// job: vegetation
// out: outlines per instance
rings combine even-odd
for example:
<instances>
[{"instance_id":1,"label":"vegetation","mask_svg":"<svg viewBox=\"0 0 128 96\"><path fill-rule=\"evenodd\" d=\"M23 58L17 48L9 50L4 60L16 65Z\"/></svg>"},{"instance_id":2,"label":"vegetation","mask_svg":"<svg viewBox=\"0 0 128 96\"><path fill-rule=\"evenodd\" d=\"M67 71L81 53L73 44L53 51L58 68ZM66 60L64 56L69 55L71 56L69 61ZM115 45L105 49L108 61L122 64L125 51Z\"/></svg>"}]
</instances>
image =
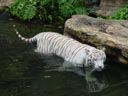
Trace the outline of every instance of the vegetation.
<instances>
[{"instance_id":1,"label":"vegetation","mask_svg":"<svg viewBox=\"0 0 128 96\"><path fill-rule=\"evenodd\" d=\"M30 20L34 18L36 18L46 21L51 21L49 22L64 20L74 14L88 14L83 4L84 0L14 0L14 5L12 7L8 7L7 10L11 15L16 16L21 19L26 20Z\"/></svg>"},{"instance_id":2,"label":"vegetation","mask_svg":"<svg viewBox=\"0 0 128 96\"><path fill-rule=\"evenodd\" d=\"M128 2L125 6L115 11L109 18L110 19L119 19L120 20L121 19L128 20Z\"/></svg>"}]
</instances>

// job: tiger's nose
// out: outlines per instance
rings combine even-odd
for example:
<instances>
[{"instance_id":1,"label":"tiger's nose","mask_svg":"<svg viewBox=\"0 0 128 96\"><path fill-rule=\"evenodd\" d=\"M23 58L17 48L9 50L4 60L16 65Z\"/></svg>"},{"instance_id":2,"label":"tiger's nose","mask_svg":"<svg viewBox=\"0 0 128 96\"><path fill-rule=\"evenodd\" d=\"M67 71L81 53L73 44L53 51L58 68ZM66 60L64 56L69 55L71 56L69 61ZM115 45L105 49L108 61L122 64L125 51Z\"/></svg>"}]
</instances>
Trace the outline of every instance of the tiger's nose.
<instances>
[{"instance_id":1,"label":"tiger's nose","mask_svg":"<svg viewBox=\"0 0 128 96\"><path fill-rule=\"evenodd\" d=\"M99 69L102 69L102 66L99 66Z\"/></svg>"},{"instance_id":2,"label":"tiger's nose","mask_svg":"<svg viewBox=\"0 0 128 96\"><path fill-rule=\"evenodd\" d=\"M104 67L105 66L99 66L98 69L102 70Z\"/></svg>"}]
</instances>

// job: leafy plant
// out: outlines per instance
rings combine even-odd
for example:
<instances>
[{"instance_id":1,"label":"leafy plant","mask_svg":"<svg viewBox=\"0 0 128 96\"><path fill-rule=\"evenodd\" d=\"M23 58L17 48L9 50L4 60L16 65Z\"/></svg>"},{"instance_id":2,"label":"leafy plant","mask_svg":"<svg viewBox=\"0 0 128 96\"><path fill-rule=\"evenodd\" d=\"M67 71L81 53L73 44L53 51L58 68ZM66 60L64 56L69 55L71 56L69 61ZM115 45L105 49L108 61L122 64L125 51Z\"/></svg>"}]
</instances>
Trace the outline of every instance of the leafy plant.
<instances>
[{"instance_id":1,"label":"leafy plant","mask_svg":"<svg viewBox=\"0 0 128 96\"><path fill-rule=\"evenodd\" d=\"M109 18L110 19L121 19L128 20L128 2L125 6L119 9L112 14Z\"/></svg>"},{"instance_id":2,"label":"leafy plant","mask_svg":"<svg viewBox=\"0 0 128 96\"><path fill-rule=\"evenodd\" d=\"M74 14L86 14L86 15L88 14L83 4L84 0L14 0L14 5L12 7L8 7L7 10L11 15L19 17L21 19L26 20L30 20L34 18L38 18L45 21L51 21L49 22L64 20Z\"/></svg>"},{"instance_id":3,"label":"leafy plant","mask_svg":"<svg viewBox=\"0 0 128 96\"><path fill-rule=\"evenodd\" d=\"M15 5L14 6L7 9L7 11L8 11L13 15L18 17L24 20L28 19L32 19L36 14L36 12L37 8L33 5L35 5L35 2L29 2L32 0L14 0Z\"/></svg>"}]
</instances>

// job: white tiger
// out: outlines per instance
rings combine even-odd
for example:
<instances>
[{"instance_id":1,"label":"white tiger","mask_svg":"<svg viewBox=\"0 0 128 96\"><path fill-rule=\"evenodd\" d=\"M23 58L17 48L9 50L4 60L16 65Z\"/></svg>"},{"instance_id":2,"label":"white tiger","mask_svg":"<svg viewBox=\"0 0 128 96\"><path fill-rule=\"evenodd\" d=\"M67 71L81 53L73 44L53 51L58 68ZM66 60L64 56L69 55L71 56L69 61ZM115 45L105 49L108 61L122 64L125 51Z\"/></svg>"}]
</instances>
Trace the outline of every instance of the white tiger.
<instances>
[{"instance_id":1,"label":"white tiger","mask_svg":"<svg viewBox=\"0 0 128 96\"><path fill-rule=\"evenodd\" d=\"M63 58L65 61L63 65L63 68L70 67L83 67L83 66L87 67L91 65L93 66L93 70L97 70L99 71L103 69L104 68L104 64L106 57L106 56L103 50L100 50L88 45L84 44L81 43L71 38L65 36L58 33L50 32L43 32L38 34L31 38L26 38L22 37L16 29L15 28L16 33L21 40L25 40L23 41L31 43L36 41L37 47L35 50L37 52L48 55L49 54L54 54L59 56ZM66 63L69 62L71 63Z\"/></svg>"}]
</instances>

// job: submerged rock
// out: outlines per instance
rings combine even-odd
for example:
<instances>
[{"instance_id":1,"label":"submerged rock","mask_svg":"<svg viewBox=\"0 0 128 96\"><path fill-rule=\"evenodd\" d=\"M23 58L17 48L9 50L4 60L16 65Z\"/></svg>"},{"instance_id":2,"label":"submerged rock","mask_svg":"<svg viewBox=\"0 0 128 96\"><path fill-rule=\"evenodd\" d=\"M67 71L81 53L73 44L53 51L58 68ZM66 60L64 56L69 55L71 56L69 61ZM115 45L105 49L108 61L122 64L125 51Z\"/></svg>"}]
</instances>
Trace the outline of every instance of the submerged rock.
<instances>
[{"instance_id":1,"label":"submerged rock","mask_svg":"<svg viewBox=\"0 0 128 96\"><path fill-rule=\"evenodd\" d=\"M74 38L78 38L81 42L86 43L87 43L98 48L103 47L107 48L106 49L106 53L110 56L111 56L113 60L115 60L124 64L128 64L128 22L125 20L101 20L87 16L83 15L74 15L74 16L66 21L65 24L64 34L65 34Z\"/></svg>"}]
</instances>

